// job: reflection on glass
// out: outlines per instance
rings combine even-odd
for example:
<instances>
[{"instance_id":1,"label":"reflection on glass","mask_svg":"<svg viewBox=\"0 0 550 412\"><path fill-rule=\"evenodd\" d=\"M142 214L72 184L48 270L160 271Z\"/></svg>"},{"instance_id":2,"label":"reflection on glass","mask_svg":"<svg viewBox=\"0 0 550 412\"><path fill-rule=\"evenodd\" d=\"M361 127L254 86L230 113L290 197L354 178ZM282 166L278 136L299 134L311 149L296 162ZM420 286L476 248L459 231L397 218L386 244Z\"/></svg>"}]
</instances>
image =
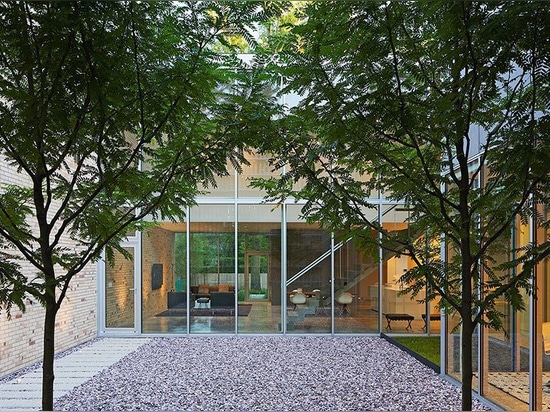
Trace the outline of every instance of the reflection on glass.
<instances>
[{"instance_id":1,"label":"reflection on glass","mask_svg":"<svg viewBox=\"0 0 550 412\"><path fill-rule=\"evenodd\" d=\"M187 329L186 250L186 223L171 223L165 222L157 226L153 227L142 234L142 333L186 333Z\"/></svg>"},{"instance_id":2,"label":"reflection on glass","mask_svg":"<svg viewBox=\"0 0 550 412\"><path fill-rule=\"evenodd\" d=\"M187 237L186 233L174 233L174 240L175 244L174 249L175 249L174 258L174 281L173 290L177 292L185 292L187 289L187 253L186 249L187 243Z\"/></svg>"},{"instance_id":3,"label":"reflection on glass","mask_svg":"<svg viewBox=\"0 0 550 412\"><path fill-rule=\"evenodd\" d=\"M461 333L459 323L459 315L447 315L446 318L447 335L446 344L447 342L446 351L446 364L447 368L446 373L450 376L460 381L462 380L461 367Z\"/></svg>"},{"instance_id":4,"label":"reflection on glass","mask_svg":"<svg viewBox=\"0 0 550 412\"><path fill-rule=\"evenodd\" d=\"M216 176L216 186L209 185L208 187L201 185L197 186L199 190L208 192L206 196L211 197L215 197L219 198L223 197L228 198L233 198L235 195L235 175L236 171L232 163L228 159L227 163L226 168L229 174L225 176Z\"/></svg>"},{"instance_id":5,"label":"reflection on glass","mask_svg":"<svg viewBox=\"0 0 550 412\"><path fill-rule=\"evenodd\" d=\"M331 237L329 233L315 225L306 224L299 218L301 207L297 205L288 205L287 210L287 279L286 283L287 315L287 323L286 328L288 333L330 333L332 308L331 289Z\"/></svg>"},{"instance_id":6,"label":"reflection on glass","mask_svg":"<svg viewBox=\"0 0 550 412\"><path fill-rule=\"evenodd\" d=\"M254 253L248 252L246 254L245 277L245 295L247 300L269 300L268 279L268 261L269 255L266 253Z\"/></svg>"},{"instance_id":7,"label":"reflection on glass","mask_svg":"<svg viewBox=\"0 0 550 412\"><path fill-rule=\"evenodd\" d=\"M251 197L256 197L261 198L266 194L265 191L256 188L250 187L249 182L250 178L268 178L272 176L277 176L279 172L277 171L273 171L273 167L269 164L269 156L253 152L255 153L246 153L246 157L249 163L248 165L242 165L243 173L237 175L238 185L238 197L242 198Z\"/></svg>"},{"instance_id":8,"label":"reflection on glass","mask_svg":"<svg viewBox=\"0 0 550 412\"><path fill-rule=\"evenodd\" d=\"M281 325L281 216L280 212L272 210L272 206L266 205L239 205L238 210L238 294L239 305L243 312L237 319L239 333L278 333L282 332Z\"/></svg>"},{"instance_id":9,"label":"reflection on glass","mask_svg":"<svg viewBox=\"0 0 550 412\"><path fill-rule=\"evenodd\" d=\"M190 269L189 281L190 301L190 333L235 333L236 306L235 267L235 240L234 205L203 205L191 209L190 217L190 237L189 241L190 257L189 265Z\"/></svg>"}]
</instances>

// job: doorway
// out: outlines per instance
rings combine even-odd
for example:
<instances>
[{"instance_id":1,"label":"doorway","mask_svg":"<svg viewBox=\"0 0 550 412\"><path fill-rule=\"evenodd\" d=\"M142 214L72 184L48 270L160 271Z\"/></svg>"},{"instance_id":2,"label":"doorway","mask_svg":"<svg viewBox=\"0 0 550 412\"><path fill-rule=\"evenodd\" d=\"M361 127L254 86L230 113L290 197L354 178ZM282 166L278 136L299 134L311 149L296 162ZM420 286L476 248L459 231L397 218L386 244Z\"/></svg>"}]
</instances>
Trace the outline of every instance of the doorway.
<instances>
[{"instance_id":1,"label":"doorway","mask_svg":"<svg viewBox=\"0 0 550 412\"><path fill-rule=\"evenodd\" d=\"M269 256L267 252L263 251L248 251L245 255L245 301L270 301L270 282L268 270L269 266Z\"/></svg>"}]
</instances>

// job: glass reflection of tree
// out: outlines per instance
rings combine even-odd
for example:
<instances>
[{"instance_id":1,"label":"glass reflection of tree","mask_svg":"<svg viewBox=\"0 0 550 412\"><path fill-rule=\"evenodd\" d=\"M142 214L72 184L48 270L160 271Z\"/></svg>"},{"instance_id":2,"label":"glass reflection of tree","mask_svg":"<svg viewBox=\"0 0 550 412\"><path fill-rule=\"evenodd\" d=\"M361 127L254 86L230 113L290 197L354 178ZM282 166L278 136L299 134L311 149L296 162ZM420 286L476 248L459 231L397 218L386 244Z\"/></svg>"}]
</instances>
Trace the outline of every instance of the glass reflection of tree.
<instances>
[{"instance_id":1,"label":"glass reflection of tree","mask_svg":"<svg viewBox=\"0 0 550 412\"><path fill-rule=\"evenodd\" d=\"M174 291L186 291L186 233L175 233L175 257L174 255L175 263L175 278Z\"/></svg>"},{"instance_id":2,"label":"glass reflection of tree","mask_svg":"<svg viewBox=\"0 0 550 412\"><path fill-rule=\"evenodd\" d=\"M250 289L249 293L257 292L261 291L261 287L260 264L260 256L256 255L251 255L249 258L249 267L250 285Z\"/></svg>"},{"instance_id":3,"label":"glass reflection of tree","mask_svg":"<svg viewBox=\"0 0 550 412\"><path fill-rule=\"evenodd\" d=\"M191 233L191 274L201 274L205 275L212 274L218 274L218 284L220 273L234 273L234 235L231 233Z\"/></svg>"},{"instance_id":4,"label":"glass reflection of tree","mask_svg":"<svg viewBox=\"0 0 550 412\"><path fill-rule=\"evenodd\" d=\"M262 289L261 282L261 272L267 273L267 255L249 255L249 277L250 275L249 284L249 293L261 293ZM269 250L269 238L264 234L245 234L244 239L245 244L244 246L247 251L265 251Z\"/></svg>"}]
</instances>

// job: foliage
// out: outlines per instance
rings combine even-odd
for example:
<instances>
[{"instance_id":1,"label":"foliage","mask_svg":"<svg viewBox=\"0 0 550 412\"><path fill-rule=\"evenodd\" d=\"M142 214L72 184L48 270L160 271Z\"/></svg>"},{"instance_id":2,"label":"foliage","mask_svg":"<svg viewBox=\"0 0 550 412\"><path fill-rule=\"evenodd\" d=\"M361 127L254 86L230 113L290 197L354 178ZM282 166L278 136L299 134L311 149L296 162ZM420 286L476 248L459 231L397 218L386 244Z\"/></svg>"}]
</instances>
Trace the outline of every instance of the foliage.
<instances>
[{"instance_id":1,"label":"foliage","mask_svg":"<svg viewBox=\"0 0 550 412\"><path fill-rule=\"evenodd\" d=\"M264 88L242 61L231 54L221 55L212 51L216 42L227 43L227 37L236 30L244 35L279 8L252 4L196 2L1 2L0 13L3 25L0 35L0 160L20 175L0 186L0 291L0 307L9 315L13 304L23 309L28 296L45 306L43 409L53 408L53 362L55 317L75 275L105 252L110 261L116 250L125 253L120 244L129 232L142 229L158 218L181 219L201 187L208 189L219 175L227 174L227 160L238 168L255 127L242 128L239 122L252 118L259 125L269 120L256 114L257 100L265 101Z\"/></svg>"},{"instance_id":2,"label":"foliage","mask_svg":"<svg viewBox=\"0 0 550 412\"><path fill-rule=\"evenodd\" d=\"M299 23L285 37L284 49L273 58L258 59L259 63L273 70L273 79L283 85L282 95L294 93L302 97L299 104L282 112L274 130L269 131L262 147L273 155L273 167L286 170L281 179L256 180L256 186L266 189L272 200L304 199L303 216L335 232L355 237L369 252L380 247L411 258L417 266L401 278L415 297L424 289L429 300L442 296L441 306L459 317L463 335L463 409L471 409L471 336L478 325L501 328L503 315L494 303L501 296L516 309L523 309L526 293L531 293L532 268L549 254L548 242L541 238L538 245L524 245L522 250L505 249L518 226L533 217L536 224L546 227L546 217L540 208L548 203L549 149L549 80L548 25L543 22L550 5L540 2L358 2L309 2ZM368 199L380 192L385 193L389 202L402 202L410 212L408 231L388 231L365 212L378 206ZM443 246L446 251L446 259L439 258ZM380 237L370 235L373 229Z\"/></svg>"},{"instance_id":3,"label":"foliage","mask_svg":"<svg viewBox=\"0 0 550 412\"><path fill-rule=\"evenodd\" d=\"M193 232L190 239L191 259L190 266L192 274L223 273L230 273L234 272L234 233L207 233Z\"/></svg>"}]
</instances>

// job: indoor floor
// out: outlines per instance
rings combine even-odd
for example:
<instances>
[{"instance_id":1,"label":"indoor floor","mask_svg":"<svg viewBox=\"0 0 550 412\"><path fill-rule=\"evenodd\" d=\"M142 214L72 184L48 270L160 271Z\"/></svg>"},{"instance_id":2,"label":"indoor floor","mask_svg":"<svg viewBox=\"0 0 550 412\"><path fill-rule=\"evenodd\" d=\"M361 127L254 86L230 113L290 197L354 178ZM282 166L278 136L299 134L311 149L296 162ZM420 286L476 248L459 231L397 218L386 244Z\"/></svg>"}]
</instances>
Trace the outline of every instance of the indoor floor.
<instances>
[{"instance_id":1,"label":"indoor floor","mask_svg":"<svg viewBox=\"0 0 550 412\"><path fill-rule=\"evenodd\" d=\"M281 333L281 307L267 302L248 302L242 305L246 310L244 315L237 316L237 332L245 334L272 334ZM288 307L287 312L287 323L286 330L288 334L305 334L312 333L331 334L331 308L318 308L310 313L305 309ZM366 307L355 305L344 312L339 308L335 307L334 328L335 333L353 334L358 333L379 333L378 324L378 312ZM193 310L189 320L190 334L230 334L235 333L235 315L233 309L231 314L213 311L208 308L201 308ZM183 312L174 311L169 314L152 316L144 319L142 323L142 334L187 334L187 315ZM421 318L412 320L408 329L408 321L391 321L391 331L387 329L387 320L383 317L382 322L383 332L400 334L407 333L424 333L425 323ZM430 333L439 335L440 327L440 321L432 321L430 325ZM239 304L239 313L241 313L241 304Z\"/></svg>"}]
</instances>

